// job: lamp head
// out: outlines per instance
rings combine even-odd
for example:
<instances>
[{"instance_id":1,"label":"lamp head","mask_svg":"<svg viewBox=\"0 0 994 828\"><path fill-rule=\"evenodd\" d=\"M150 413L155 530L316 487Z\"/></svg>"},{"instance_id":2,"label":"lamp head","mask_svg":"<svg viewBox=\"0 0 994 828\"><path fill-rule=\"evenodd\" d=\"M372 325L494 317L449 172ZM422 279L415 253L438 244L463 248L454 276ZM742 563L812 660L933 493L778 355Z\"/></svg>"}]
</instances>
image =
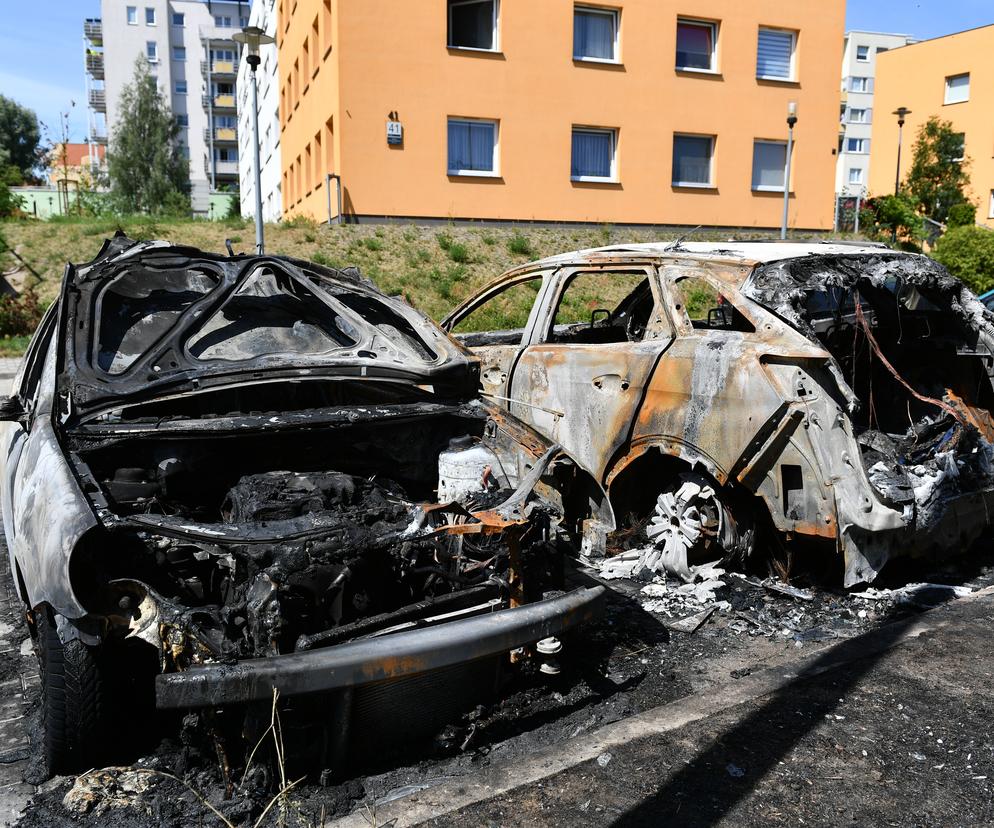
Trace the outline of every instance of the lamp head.
<instances>
[{"instance_id":1,"label":"lamp head","mask_svg":"<svg viewBox=\"0 0 994 828\"><path fill-rule=\"evenodd\" d=\"M793 128L798 119L798 103L792 100L788 102L787 113L787 122L790 128Z\"/></svg>"}]
</instances>

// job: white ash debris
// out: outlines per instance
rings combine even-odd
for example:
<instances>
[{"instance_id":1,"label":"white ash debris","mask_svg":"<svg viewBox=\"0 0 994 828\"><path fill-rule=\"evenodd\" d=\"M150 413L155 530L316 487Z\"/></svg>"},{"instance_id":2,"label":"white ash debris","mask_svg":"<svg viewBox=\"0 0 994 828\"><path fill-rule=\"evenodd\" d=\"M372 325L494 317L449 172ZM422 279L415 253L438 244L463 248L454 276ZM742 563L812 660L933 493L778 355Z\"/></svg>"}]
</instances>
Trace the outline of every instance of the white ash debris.
<instances>
[{"instance_id":1,"label":"white ash debris","mask_svg":"<svg viewBox=\"0 0 994 828\"><path fill-rule=\"evenodd\" d=\"M920 582L910 584L894 589L880 589L871 587L861 592L852 592L849 596L875 601L889 601L893 603L926 607L930 607L948 600L965 597L975 592L971 587Z\"/></svg>"}]
</instances>

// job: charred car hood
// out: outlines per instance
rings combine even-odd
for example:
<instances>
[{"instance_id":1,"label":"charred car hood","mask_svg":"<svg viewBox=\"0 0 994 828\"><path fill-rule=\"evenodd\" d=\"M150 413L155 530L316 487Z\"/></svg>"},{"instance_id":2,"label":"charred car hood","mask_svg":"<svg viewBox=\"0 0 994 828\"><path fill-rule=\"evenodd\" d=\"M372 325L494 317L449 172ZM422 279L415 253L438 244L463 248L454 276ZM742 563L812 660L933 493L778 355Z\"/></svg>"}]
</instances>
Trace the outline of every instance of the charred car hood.
<instances>
[{"instance_id":1,"label":"charred car hood","mask_svg":"<svg viewBox=\"0 0 994 828\"><path fill-rule=\"evenodd\" d=\"M406 303L386 297L354 269L335 270L281 256L219 256L161 241L135 242L118 233L89 264L67 266L61 294L58 391L60 414L67 419L108 407L183 392L277 379L364 378L404 384L451 399L468 399L476 394L479 360Z\"/></svg>"}]
</instances>

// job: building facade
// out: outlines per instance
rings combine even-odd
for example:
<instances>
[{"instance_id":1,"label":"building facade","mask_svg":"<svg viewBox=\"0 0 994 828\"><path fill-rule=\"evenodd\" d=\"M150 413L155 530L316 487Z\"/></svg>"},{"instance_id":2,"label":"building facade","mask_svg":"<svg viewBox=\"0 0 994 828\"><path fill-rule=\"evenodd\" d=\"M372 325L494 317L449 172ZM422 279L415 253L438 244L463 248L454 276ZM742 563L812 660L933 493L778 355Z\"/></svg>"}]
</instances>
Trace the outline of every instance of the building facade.
<instances>
[{"instance_id":1,"label":"building facade","mask_svg":"<svg viewBox=\"0 0 994 828\"><path fill-rule=\"evenodd\" d=\"M844 30L844 0L797 4L760 0L747 4L730 0L698 0L688 6L667 0L617 0L610 5L562 0L441 0L429 4L382 0L277 0L283 213L324 219L337 210L337 186L340 181L344 213L355 219L380 216L628 223L774 228L781 223L788 103L798 103L788 223L795 228L830 229L838 132L837 76Z\"/></svg>"},{"instance_id":2,"label":"building facade","mask_svg":"<svg viewBox=\"0 0 994 828\"><path fill-rule=\"evenodd\" d=\"M846 32L843 54L838 162L837 160L835 192L843 196L866 196L869 183L870 152L873 122L877 56L891 50L916 41L907 35L857 31ZM878 112L877 116L889 117L886 113Z\"/></svg>"},{"instance_id":3,"label":"building facade","mask_svg":"<svg viewBox=\"0 0 994 828\"><path fill-rule=\"evenodd\" d=\"M279 85L277 69L278 52L274 44L261 47L260 54L261 61L256 73L258 88L258 109L262 202L264 221L277 222L282 214L279 102ZM238 107L239 167L241 215L254 218L255 202L252 143L254 139L251 112L251 89L250 68L247 62L241 61L238 75ZM249 25L257 27L274 37L277 26L275 0L252 0Z\"/></svg>"},{"instance_id":4,"label":"building facade","mask_svg":"<svg viewBox=\"0 0 994 828\"><path fill-rule=\"evenodd\" d=\"M179 122L182 151L189 158L192 203L195 215L212 216L211 192L238 190L237 94L238 50L230 37L248 23L249 3L231 0L101 0L101 18L83 23L87 49L88 99L92 111L91 122L105 140L112 135L124 87L132 82L136 59L144 56Z\"/></svg>"},{"instance_id":5,"label":"building facade","mask_svg":"<svg viewBox=\"0 0 994 828\"><path fill-rule=\"evenodd\" d=\"M902 106L912 110L906 117L900 173L902 181L911 165L913 144L918 130L932 115L949 122L963 135L963 151L969 162L968 171L970 178L969 197L977 207L977 222L994 228L994 74L994 24L894 49L880 57L877 67L877 95L879 112L888 114L875 120L872 135L873 164L870 185L871 194L881 195L893 192L897 159L898 125L891 112Z\"/></svg>"}]
</instances>

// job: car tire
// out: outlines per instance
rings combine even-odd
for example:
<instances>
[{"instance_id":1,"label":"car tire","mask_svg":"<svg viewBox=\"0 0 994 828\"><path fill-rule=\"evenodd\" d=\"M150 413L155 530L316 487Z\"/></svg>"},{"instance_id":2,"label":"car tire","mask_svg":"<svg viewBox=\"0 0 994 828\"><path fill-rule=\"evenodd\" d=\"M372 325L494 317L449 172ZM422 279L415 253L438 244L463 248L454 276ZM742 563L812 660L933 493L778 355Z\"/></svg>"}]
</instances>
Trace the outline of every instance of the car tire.
<instances>
[{"instance_id":1,"label":"car tire","mask_svg":"<svg viewBox=\"0 0 994 828\"><path fill-rule=\"evenodd\" d=\"M47 611L37 613L37 641L40 669L44 756L46 767L50 773L66 773L92 767L99 754L98 746L104 743L109 734L103 732L104 704L104 684L96 648L91 648L78 639L63 643L59 637L55 624Z\"/></svg>"}]
</instances>

